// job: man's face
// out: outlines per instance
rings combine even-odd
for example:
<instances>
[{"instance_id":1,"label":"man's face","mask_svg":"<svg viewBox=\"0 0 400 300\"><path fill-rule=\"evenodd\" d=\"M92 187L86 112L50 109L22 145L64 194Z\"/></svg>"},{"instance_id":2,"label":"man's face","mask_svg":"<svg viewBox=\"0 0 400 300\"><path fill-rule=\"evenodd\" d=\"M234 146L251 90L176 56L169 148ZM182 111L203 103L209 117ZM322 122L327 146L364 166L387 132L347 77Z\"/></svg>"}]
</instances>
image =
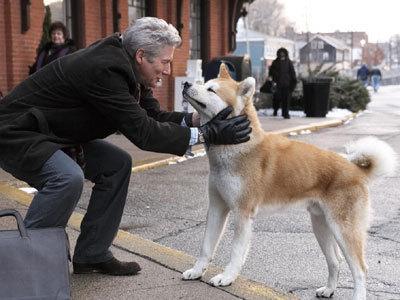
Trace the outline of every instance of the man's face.
<instances>
[{"instance_id":1,"label":"man's face","mask_svg":"<svg viewBox=\"0 0 400 300\"><path fill-rule=\"evenodd\" d=\"M165 46L160 52L160 53L151 63L148 59L144 50L140 49L136 52L135 57L137 64L138 70L140 73L140 77L142 82L146 87L155 88L158 82L166 75L170 75L171 71L171 61L172 63L175 48L172 46Z\"/></svg>"}]
</instances>

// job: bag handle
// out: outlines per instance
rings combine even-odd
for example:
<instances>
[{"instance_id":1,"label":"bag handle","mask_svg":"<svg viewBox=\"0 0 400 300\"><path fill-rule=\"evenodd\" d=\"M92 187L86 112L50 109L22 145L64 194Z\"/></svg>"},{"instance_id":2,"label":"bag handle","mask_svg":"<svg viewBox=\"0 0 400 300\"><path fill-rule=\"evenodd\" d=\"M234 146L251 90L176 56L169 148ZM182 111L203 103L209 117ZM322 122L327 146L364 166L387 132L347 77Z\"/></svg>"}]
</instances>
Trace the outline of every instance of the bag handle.
<instances>
[{"instance_id":1,"label":"bag handle","mask_svg":"<svg viewBox=\"0 0 400 300\"><path fill-rule=\"evenodd\" d=\"M24 224L23 225L23 220L19 212L13 209L3 209L5 210L0 210L0 217L9 216L14 216L16 219L18 226L19 231L22 238L27 238L28 236L27 231Z\"/></svg>"}]
</instances>

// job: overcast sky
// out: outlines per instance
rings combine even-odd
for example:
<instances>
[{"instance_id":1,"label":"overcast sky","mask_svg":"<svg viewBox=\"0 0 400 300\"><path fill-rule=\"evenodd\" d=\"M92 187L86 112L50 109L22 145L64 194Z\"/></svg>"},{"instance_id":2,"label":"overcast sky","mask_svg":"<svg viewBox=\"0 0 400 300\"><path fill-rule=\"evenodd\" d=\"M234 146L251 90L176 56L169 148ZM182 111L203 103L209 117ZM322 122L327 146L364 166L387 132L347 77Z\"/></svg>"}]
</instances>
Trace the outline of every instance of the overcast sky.
<instances>
[{"instance_id":1,"label":"overcast sky","mask_svg":"<svg viewBox=\"0 0 400 300\"><path fill-rule=\"evenodd\" d=\"M295 28L299 31L307 31L307 26L309 31L314 32L332 32L336 30L345 31L363 31L367 32L370 42L380 42L387 41L391 35L400 34L400 0L279 0L285 7L286 16L295 23Z\"/></svg>"}]
</instances>

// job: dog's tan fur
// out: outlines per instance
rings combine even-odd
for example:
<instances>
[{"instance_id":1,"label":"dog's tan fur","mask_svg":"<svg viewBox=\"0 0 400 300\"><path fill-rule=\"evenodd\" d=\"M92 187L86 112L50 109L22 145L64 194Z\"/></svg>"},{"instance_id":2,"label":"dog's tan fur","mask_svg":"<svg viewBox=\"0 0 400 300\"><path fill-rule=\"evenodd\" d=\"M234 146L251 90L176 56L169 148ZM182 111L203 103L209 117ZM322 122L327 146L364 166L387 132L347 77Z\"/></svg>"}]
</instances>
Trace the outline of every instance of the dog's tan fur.
<instances>
[{"instance_id":1,"label":"dog's tan fur","mask_svg":"<svg viewBox=\"0 0 400 300\"><path fill-rule=\"evenodd\" d=\"M369 212L369 204L367 183L378 162L374 157L362 156L352 162L340 155L302 142L290 140L280 135L265 133L262 128L252 101L253 91L248 90L251 86L232 80L223 64L221 66L219 78L214 80L218 88L215 92L227 105L231 105L235 110L235 114L244 114L250 119L252 129L251 140L243 144L228 146L211 146L208 150L210 165L210 205L213 209L223 207L218 217L225 218L228 210L235 211L239 221L237 238L234 242L234 247L239 247L248 240L240 235L246 235L246 229L240 229L240 222L247 224L256 213L259 207L284 207L292 204L305 203L311 214L314 231L325 255L328 255L329 278L327 286L317 290L317 296L330 297L336 287L339 253L336 242L338 243L350 266L355 282L354 299L366 299L365 274L367 269L364 256L364 251ZM202 254L194 268L184 273L184 279L193 279L203 272L213 252L217 241L212 241L221 234L216 232L214 238L212 232L214 225L209 225L207 229ZM223 274L210 282L215 285L229 285L236 277L244 261L244 256L243 261L236 264L232 261ZM218 180L225 187L235 185L229 181L229 175L241 184L238 196L226 197L226 192L218 188ZM219 223L214 218L210 208L207 223ZM222 231L221 223L217 225L214 231ZM246 255L247 249L241 249L242 255ZM225 198L234 198L234 201Z\"/></svg>"}]
</instances>

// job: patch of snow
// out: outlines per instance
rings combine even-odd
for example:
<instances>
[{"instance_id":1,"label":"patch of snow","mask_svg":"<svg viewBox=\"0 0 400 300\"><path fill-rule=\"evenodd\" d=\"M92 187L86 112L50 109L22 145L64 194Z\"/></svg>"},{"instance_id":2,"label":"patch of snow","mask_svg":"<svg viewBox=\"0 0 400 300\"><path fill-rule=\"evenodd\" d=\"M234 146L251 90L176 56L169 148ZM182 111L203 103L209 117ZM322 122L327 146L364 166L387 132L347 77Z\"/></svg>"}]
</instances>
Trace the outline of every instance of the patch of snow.
<instances>
[{"instance_id":1,"label":"patch of snow","mask_svg":"<svg viewBox=\"0 0 400 300\"><path fill-rule=\"evenodd\" d=\"M334 108L331 111L330 110L326 116L326 117L333 118L342 118L348 116L352 114L352 112L346 109Z\"/></svg>"},{"instance_id":2,"label":"patch of snow","mask_svg":"<svg viewBox=\"0 0 400 300\"><path fill-rule=\"evenodd\" d=\"M333 118L342 118L352 114L352 112L346 109L333 108L332 110L327 113L326 117ZM272 116L273 114L273 109L267 108L269 109L262 109L258 110L258 115L261 116ZM306 117L306 114L302 111L289 111L290 116L295 117ZM280 109L278 112L278 116L282 115L281 114Z\"/></svg>"},{"instance_id":3,"label":"patch of snow","mask_svg":"<svg viewBox=\"0 0 400 300\"><path fill-rule=\"evenodd\" d=\"M301 130L300 133L302 135L311 134L311 130L307 130L309 129L305 130Z\"/></svg>"},{"instance_id":4,"label":"patch of snow","mask_svg":"<svg viewBox=\"0 0 400 300\"><path fill-rule=\"evenodd\" d=\"M35 194L37 191L37 189L30 187L23 187L18 189L26 193L31 194Z\"/></svg>"}]
</instances>

